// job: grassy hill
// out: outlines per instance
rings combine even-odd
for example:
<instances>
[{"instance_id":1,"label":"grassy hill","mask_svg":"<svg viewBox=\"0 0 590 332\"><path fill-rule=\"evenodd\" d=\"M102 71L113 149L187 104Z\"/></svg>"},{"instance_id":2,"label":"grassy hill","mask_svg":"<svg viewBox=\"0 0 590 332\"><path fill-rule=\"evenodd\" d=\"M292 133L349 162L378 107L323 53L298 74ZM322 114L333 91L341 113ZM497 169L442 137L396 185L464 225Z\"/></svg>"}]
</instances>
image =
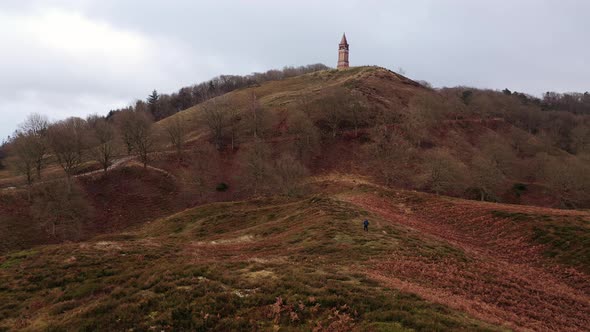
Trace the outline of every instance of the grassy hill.
<instances>
[{"instance_id":1,"label":"grassy hill","mask_svg":"<svg viewBox=\"0 0 590 332\"><path fill-rule=\"evenodd\" d=\"M590 217L588 213L465 201L412 192L394 191L355 180L335 182L329 178L318 178L316 184L329 184L338 191L297 198L269 198L226 203L216 203L190 209L146 224L135 231L99 237L86 242L47 246L8 254L0 258L0 327L11 330L206 330L268 330L377 331L428 331L441 330L490 331L514 329L550 330L558 326L562 330L582 330L587 326L590 307L588 232ZM365 217L371 221L369 233L363 232L361 222Z\"/></svg>"},{"instance_id":2,"label":"grassy hill","mask_svg":"<svg viewBox=\"0 0 590 332\"><path fill-rule=\"evenodd\" d=\"M584 193L590 188L587 166L590 154L590 138L589 120L586 116L543 109L519 94L509 95L500 92L462 88L432 90L396 73L380 67L356 67L345 70L329 70L316 72L234 91L180 112L159 122L161 129L176 121L186 122L191 133L188 145L214 141L206 124L206 110L217 107L234 111L239 121L236 127L236 150L248 146L253 140L247 123L252 111L252 96L256 96L256 103L268 116L264 140L272 145L275 156L293 151L293 140L301 140L297 132L301 113L315 125L320 137L317 148L305 165L315 174L338 171L372 176L374 181L388 185L469 198L520 204L576 208L590 206L590 197ZM224 140L229 145L229 133L225 133ZM570 178L555 175L571 174Z\"/></svg>"},{"instance_id":3,"label":"grassy hill","mask_svg":"<svg viewBox=\"0 0 590 332\"><path fill-rule=\"evenodd\" d=\"M281 80L266 82L257 86L237 90L215 98L210 102L203 103L177 113L158 122L163 126L179 117L187 121L199 123L194 125L193 130L202 130L202 114L205 106L220 99L226 100L232 108L236 108L243 113L247 112L249 108L249 99L253 93L263 108L275 113L288 109L300 107L302 102L313 104L314 101L321 101L335 88L346 88L360 91L369 98L367 102L372 104L379 108L393 108L407 106L411 98L417 93L428 90L419 84L405 77L380 67L355 67L345 70L328 70L311 73Z\"/></svg>"},{"instance_id":4,"label":"grassy hill","mask_svg":"<svg viewBox=\"0 0 590 332\"><path fill-rule=\"evenodd\" d=\"M463 88L434 90L381 67L358 67L345 70L325 70L239 89L184 110L155 124L154 149L149 155L149 166L143 169L134 157L120 157L120 163L106 174L94 173L97 163L87 162L79 170L71 193L65 193L61 172L54 162L43 170L43 180L33 187L30 202L21 178L0 171L0 303L0 330L51 331L92 330L335 331L584 331L590 324L590 212L576 208L589 206L587 169L583 130L572 129L570 122L584 124L587 118L537 108L518 95ZM167 129L180 123L187 132L179 157L167 139ZM223 133L217 141L206 117L212 110L224 113ZM361 230L364 218L370 219L369 233Z\"/></svg>"}]
</instances>

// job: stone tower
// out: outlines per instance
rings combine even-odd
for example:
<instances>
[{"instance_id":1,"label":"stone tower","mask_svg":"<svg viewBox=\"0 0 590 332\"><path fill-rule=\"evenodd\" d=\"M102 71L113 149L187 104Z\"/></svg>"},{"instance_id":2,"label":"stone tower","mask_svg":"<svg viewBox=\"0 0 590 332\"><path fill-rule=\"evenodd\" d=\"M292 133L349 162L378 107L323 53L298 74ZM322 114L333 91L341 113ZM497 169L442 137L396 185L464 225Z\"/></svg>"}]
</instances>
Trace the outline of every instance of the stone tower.
<instances>
[{"instance_id":1,"label":"stone tower","mask_svg":"<svg viewBox=\"0 0 590 332\"><path fill-rule=\"evenodd\" d=\"M349 68L349 45L347 42L346 36L344 33L341 40L339 46L338 63L337 68L340 69Z\"/></svg>"}]
</instances>

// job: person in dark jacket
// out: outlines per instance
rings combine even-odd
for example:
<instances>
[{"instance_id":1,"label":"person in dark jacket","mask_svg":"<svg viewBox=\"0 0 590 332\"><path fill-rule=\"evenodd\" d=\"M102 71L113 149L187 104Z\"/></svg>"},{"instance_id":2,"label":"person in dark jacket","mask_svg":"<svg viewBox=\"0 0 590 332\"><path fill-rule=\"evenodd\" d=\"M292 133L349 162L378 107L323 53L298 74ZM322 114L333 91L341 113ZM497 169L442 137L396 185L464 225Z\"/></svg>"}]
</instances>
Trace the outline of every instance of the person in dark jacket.
<instances>
[{"instance_id":1,"label":"person in dark jacket","mask_svg":"<svg viewBox=\"0 0 590 332\"><path fill-rule=\"evenodd\" d=\"M365 219L363 223L364 227L364 231L368 232L369 221Z\"/></svg>"}]
</instances>

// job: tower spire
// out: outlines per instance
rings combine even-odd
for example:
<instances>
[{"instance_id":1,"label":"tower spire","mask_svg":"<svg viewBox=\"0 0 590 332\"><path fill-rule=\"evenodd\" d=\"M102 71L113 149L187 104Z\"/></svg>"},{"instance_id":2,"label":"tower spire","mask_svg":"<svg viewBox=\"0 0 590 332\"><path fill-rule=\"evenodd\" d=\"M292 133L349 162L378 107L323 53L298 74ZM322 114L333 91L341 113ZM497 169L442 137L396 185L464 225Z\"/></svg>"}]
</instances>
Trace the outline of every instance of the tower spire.
<instances>
[{"instance_id":1,"label":"tower spire","mask_svg":"<svg viewBox=\"0 0 590 332\"><path fill-rule=\"evenodd\" d=\"M339 45L338 61L337 68L340 69L349 68L349 45L345 34L344 32L341 41Z\"/></svg>"},{"instance_id":2,"label":"tower spire","mask_svg":"<svg viewBox=\"0 0 590 332\"><path fill-rule=\"evenodd\" d=\"M344 32L340 43L341 44L348 45L345 33Z\"/></svg>"}]
</instances>

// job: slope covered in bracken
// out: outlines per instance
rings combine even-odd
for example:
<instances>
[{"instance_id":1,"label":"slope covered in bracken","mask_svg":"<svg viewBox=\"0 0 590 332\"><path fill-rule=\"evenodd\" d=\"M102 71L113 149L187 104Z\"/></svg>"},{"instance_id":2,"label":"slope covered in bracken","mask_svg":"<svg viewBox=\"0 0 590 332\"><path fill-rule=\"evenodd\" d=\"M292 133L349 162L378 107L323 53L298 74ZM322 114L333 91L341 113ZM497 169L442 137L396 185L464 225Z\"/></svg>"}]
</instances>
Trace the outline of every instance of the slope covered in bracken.
<instances>
[{"instance_id":1,"label":"slope covered in bracken","mask_svg":"<svg viewBox=\"0 0 590 332\"><path fill-rule=\"evenodd\" d=\"M0 253L24 249L37 245L87 239L97 234L122 230L186 208L188 204L180 195L179 184L170 176L151 169L145 170L135 164L111 170L106 177L101 172L76 178L75 194L80 198L73 202L64 198L60 191L63 187L62 182L48 180L34 188L34 200L30 203L22 189L0 193ZM51 220L55 220L55 231L52 230ZM46 200L37 199L42 195Z\"/></svg>"},{"instance_id":2,"label":"slope covered in bracken","mask_svg":"<svg viewBox=\"0 0 590 332\"><path fill-rule=\"evenodd\" d=\"M555 207L583 207L589 205L590 199L585 193L590 182L586 174L588 138L587 117L545 109L519 94L508 94L496 91L465 88L432 89L382 67L368 66L339 70L325 70L240 89L217 97L175 114L159 122L158 126L164 130L177 121L185 122L189 133L187 146L216 142L224 146L223 150L230 155L248 150L257 137L272 147L273 155L302 154L301 161L314 174L338 172L353 173L371 176L375 182L392 186L446 194L459 197L511 203ZM217 141L210 126L207 113L213 110L225 114L223 128ZM302 147L298 142L304 137L312 142ZM253 135L254 125L260 133ZM254 119L254 112L259 112L259 118ZM570 174L569 178L555 174Z\"/></svg>"},{"instance_id":3,"label":"slope covered in bracken","mask_svg":"<svg viewBox=\"0 0 590 332\"><path fill-rule=\"evenodd\" d=\"M148 126L150 150L139 156L117 156L109 172L101 173L95 162L86 162L75 171L71 193L60 179L62 172L50 154L41 179L26 189L23 178L0 173L0 330L57 331L68 330L261 331L586 331L590 325L590 213L584 210L560 210L553 207L579 208L590 205L584 126L573 130L572 123L586 118L531 107L531 101L519 95L459 88L434 90L381 67L358 67L345 70L327 70L241 88L206 101ZM170 140L174 128L184 133L184 144L174 147ZM369 232L362 232L362 219L370 219ZM127 113L145 116L146 109ZM517 206L484 201L526 204ZM145 168L137 162L145 157Z\"/></svg>"},{"instance_id":4,"label":"slope covered in bracken","mask_svg":"<svg viewBox=\"0 0 590 332\"><path fill-rule=\"evenodd\" d=\"M589 254L587 247L590 215L584 212L568 212L538 208L507 206L496 204L467 202L424 196L398 194L382 195L367 192L366 194L345 196L346 200L375 214L389 224L403 225L420 232L423 236L442 241L461 251L462 255L435 259L398 254L385 260L375 259L367 273L383 283L395 288L413 292L429 300L463 310L481 319L506 325L512 328L539 330L582 330L587 326L590 309L590 286L588 282Z\"/></svg>"},{"instance_id":5,"label":"slope covered in bracken","mask_svg":"<svg viewBox=\"0 0 590 332\"><path fill-rule=\"evenodd\" d=\"M59 236L46 234L47 218L33 216L31 204L22 201L25 195L23 177L14 177L8 169L0 171L0 227L1 251L26 248L39 244L81 239L100 232L115 231L205 202L241 199L251 194L247 179L251 177L244 162L257 142L270 149L263 163L272 164L285 155L291 156L312 175L340 172L371 176L373 182L399 188L414 189L476 199L556 207L583 207L588 201L586 175L583 160L556 147L548 128L525 129L528 122L540 122L534 117L552 112L529 111L517 97L483 91L476 92L468 99L458 97L461 91L433 90L394 72L378 67L357 67L344 70L325 70L239 89L206 101L156 123L150 164L169 173L148 172L126 167L115 169L108 174L77 178L81 196L92 211L92 217L85 218L74 234ZM176 121L186 125L184 160L179 162L168 139L167 128ZM33 203L38 196L35 187L65 176L49 152L41 176L33 186ZM212 109L224 113L222 147L218 151L211 146L215 140L205 114ZM252 130L252 111L254 106L265 115L260 134L255 140ZM87 160L76 172L81 173L97 169L98 163ZM273 194L280 190L281 184L268 181L266 193ZM558 117L544 125L555 123L559 133L568 133ZM120 155L115 158L116 163L138 157ZM218 184L228 185L229 191L221 193L215 189ZM118 140L115 149L121 155L126 151ZM581 160L571 165L565 162L573 158ZM91 151L83 151L88 160ZM264 178L272 178L275 174L266 174Z\"/></svg>"},{"instance_id":6,"label":"slope covered in bracken","mask_svg":"<svg viewBox=\"0 0 590 332\"><path fill-rule=\"evenodd\" d=\"M269 198L205 205L153 221L134 231L100 237L86 242L40 247L0 257L0 326L8 329L37 330L83 329L88 330L264 330L373 331L494 330L584 331L589 324L590 296L588 249L589 213L474 202L408 191L393 191L355 177L316 177L311 184L318 188L316 194L299 198ZM361 220L370 219L370 232L363 232Z\"/></svg>"}]
</instances>

